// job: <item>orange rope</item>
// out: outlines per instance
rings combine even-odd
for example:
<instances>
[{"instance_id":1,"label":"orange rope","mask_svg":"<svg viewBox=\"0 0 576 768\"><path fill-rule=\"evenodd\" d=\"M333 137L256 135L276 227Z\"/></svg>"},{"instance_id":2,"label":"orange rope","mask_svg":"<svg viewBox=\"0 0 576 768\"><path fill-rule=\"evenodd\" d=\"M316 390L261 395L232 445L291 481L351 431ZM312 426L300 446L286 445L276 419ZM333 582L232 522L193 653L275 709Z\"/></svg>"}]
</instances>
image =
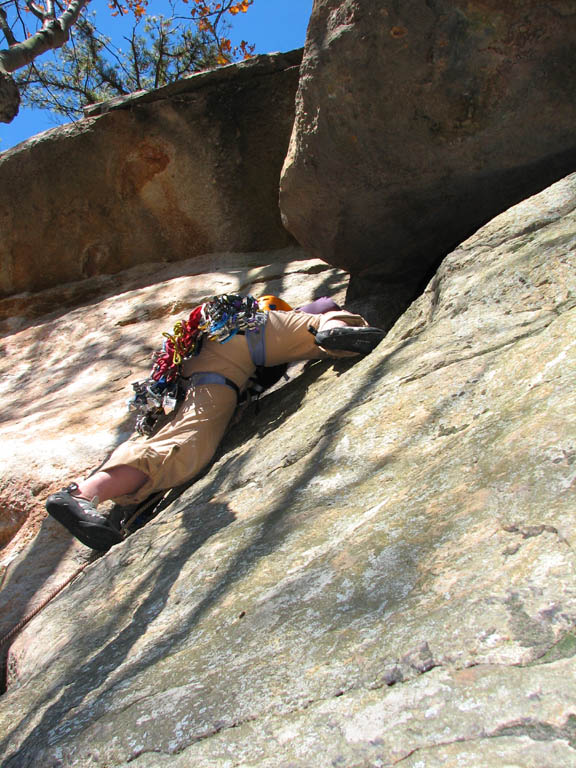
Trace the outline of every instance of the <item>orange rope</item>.
<instances>
[{"instance_id":1,"label":"orange rope","mask_svg":"<svg viewBox=\"0 0 576 768\"><path fill-rule=\"evenodd\" d=\"M28 622L38 614L44 607L82 572L90 563L86 562L74 572L60 585L56 588L34 609L23 617L22 620L0 639L0 648L20 632Z\"/></svg>"}]
</instances>

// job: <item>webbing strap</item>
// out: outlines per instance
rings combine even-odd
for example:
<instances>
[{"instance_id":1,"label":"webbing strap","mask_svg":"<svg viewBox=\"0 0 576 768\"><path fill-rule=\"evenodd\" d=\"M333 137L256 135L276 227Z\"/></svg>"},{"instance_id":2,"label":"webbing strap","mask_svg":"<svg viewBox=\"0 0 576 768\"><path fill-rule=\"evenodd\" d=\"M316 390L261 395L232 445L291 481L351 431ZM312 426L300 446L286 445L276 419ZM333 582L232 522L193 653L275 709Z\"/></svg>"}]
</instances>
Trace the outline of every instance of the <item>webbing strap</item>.
<instances>
[{"instance_id":1,"label":"webbing strap","mask_svg":"<svg viewBox=\"0 0 576 768\"><path fill-rule=\"evenodd\" d=\"M218 384L225 385L233 389L238 397L240 396L240 392L239 388L234 381L218 373L212 372L201 372L197 373L193 373L191 376L185 378L183 377L189 386L198 386L210 384Z\"/></svg>"},{"instance_id":2,"label":"webbing strap","mask_svg":"<svg viewBox=\"0 0 576 768\"><path fill-rule=\"evenodd\" d=\"M253 329L247 330L245 334L252 361L256 367L265 366L266 357L265 340L265 328L268 317L269 316L265 315L264 321Z\"/></svg>"}]
</instances>

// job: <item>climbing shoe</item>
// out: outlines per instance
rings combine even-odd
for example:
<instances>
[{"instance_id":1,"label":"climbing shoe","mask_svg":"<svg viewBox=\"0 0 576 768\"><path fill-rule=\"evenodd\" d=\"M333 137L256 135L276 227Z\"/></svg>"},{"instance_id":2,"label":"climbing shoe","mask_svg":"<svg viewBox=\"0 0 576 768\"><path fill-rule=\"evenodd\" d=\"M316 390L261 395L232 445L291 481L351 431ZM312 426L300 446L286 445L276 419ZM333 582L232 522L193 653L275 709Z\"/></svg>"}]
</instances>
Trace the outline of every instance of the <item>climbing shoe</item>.
<instances>
[{"instance_id":1,"label":"climbing shoe","mask_svg":"<svg viewBox=\"0 0 576 768\"><path fill-rule=\"evenodd\" d=\"M382 340L386 334L383 330L373 327L339 327L329 330L315 333L315 344L327 350L334 350L356 352L362 354L369 354Z\"/></svg>"},{"instance_id":2,"label":"climbing shoe","mask_svg":"<svg viewBox=\"0 0 576 768\"><path fill-rule=\"evenodd\" d=\"M61 491L49 496L46 502L46 508L49 514L68 530L76 538L85 545L97 551L106 551L119 542L123 541L123 536L112 524L107 518L96 512L97 498L89 501L73 494L77 492L78 486L73 483Z\"/></svg>"}]
</instances>

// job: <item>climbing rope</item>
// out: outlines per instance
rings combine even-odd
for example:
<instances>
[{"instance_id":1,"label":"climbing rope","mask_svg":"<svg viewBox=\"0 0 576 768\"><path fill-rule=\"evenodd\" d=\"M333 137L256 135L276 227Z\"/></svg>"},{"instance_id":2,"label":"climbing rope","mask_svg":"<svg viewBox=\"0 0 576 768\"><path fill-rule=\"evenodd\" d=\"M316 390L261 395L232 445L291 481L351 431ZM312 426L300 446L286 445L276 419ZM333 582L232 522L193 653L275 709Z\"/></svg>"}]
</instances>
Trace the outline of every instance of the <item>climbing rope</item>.
<instances>
[{"instance_id":1,"label":"climbing rope","mask_svg":"<svg viewBox=\"0 0 576 768\"><path fill-rule=\"evenodd\" d=\"M48 595L39 605L23 617L20 622L13 627L10 631L0 638L0 649L20 632L41 610L83 571L91 562L86 562L74 572L61 584L52 591Z\"/></svg>"}]
</instances>

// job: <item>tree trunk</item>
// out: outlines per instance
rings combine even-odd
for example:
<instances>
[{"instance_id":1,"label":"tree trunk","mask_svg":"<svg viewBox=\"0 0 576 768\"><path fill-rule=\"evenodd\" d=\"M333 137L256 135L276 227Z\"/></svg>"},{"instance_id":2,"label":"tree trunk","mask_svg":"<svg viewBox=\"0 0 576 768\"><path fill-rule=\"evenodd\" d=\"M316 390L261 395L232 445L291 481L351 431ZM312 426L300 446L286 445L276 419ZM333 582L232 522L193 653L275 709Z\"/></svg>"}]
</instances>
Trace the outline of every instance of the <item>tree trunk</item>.
<instances>
[{"instance_id":1,"label":"tree trunk","mask_svg":"<svg viewBox=\"0 0 576 768\"><path fill-rule=\"evenodd\" d=\"M19 110L20 100L20 96L18 88L15 82L9 73L5 72L0 69L0 122L9 123L15 118Z\"/></svg>"}]
</instances>

